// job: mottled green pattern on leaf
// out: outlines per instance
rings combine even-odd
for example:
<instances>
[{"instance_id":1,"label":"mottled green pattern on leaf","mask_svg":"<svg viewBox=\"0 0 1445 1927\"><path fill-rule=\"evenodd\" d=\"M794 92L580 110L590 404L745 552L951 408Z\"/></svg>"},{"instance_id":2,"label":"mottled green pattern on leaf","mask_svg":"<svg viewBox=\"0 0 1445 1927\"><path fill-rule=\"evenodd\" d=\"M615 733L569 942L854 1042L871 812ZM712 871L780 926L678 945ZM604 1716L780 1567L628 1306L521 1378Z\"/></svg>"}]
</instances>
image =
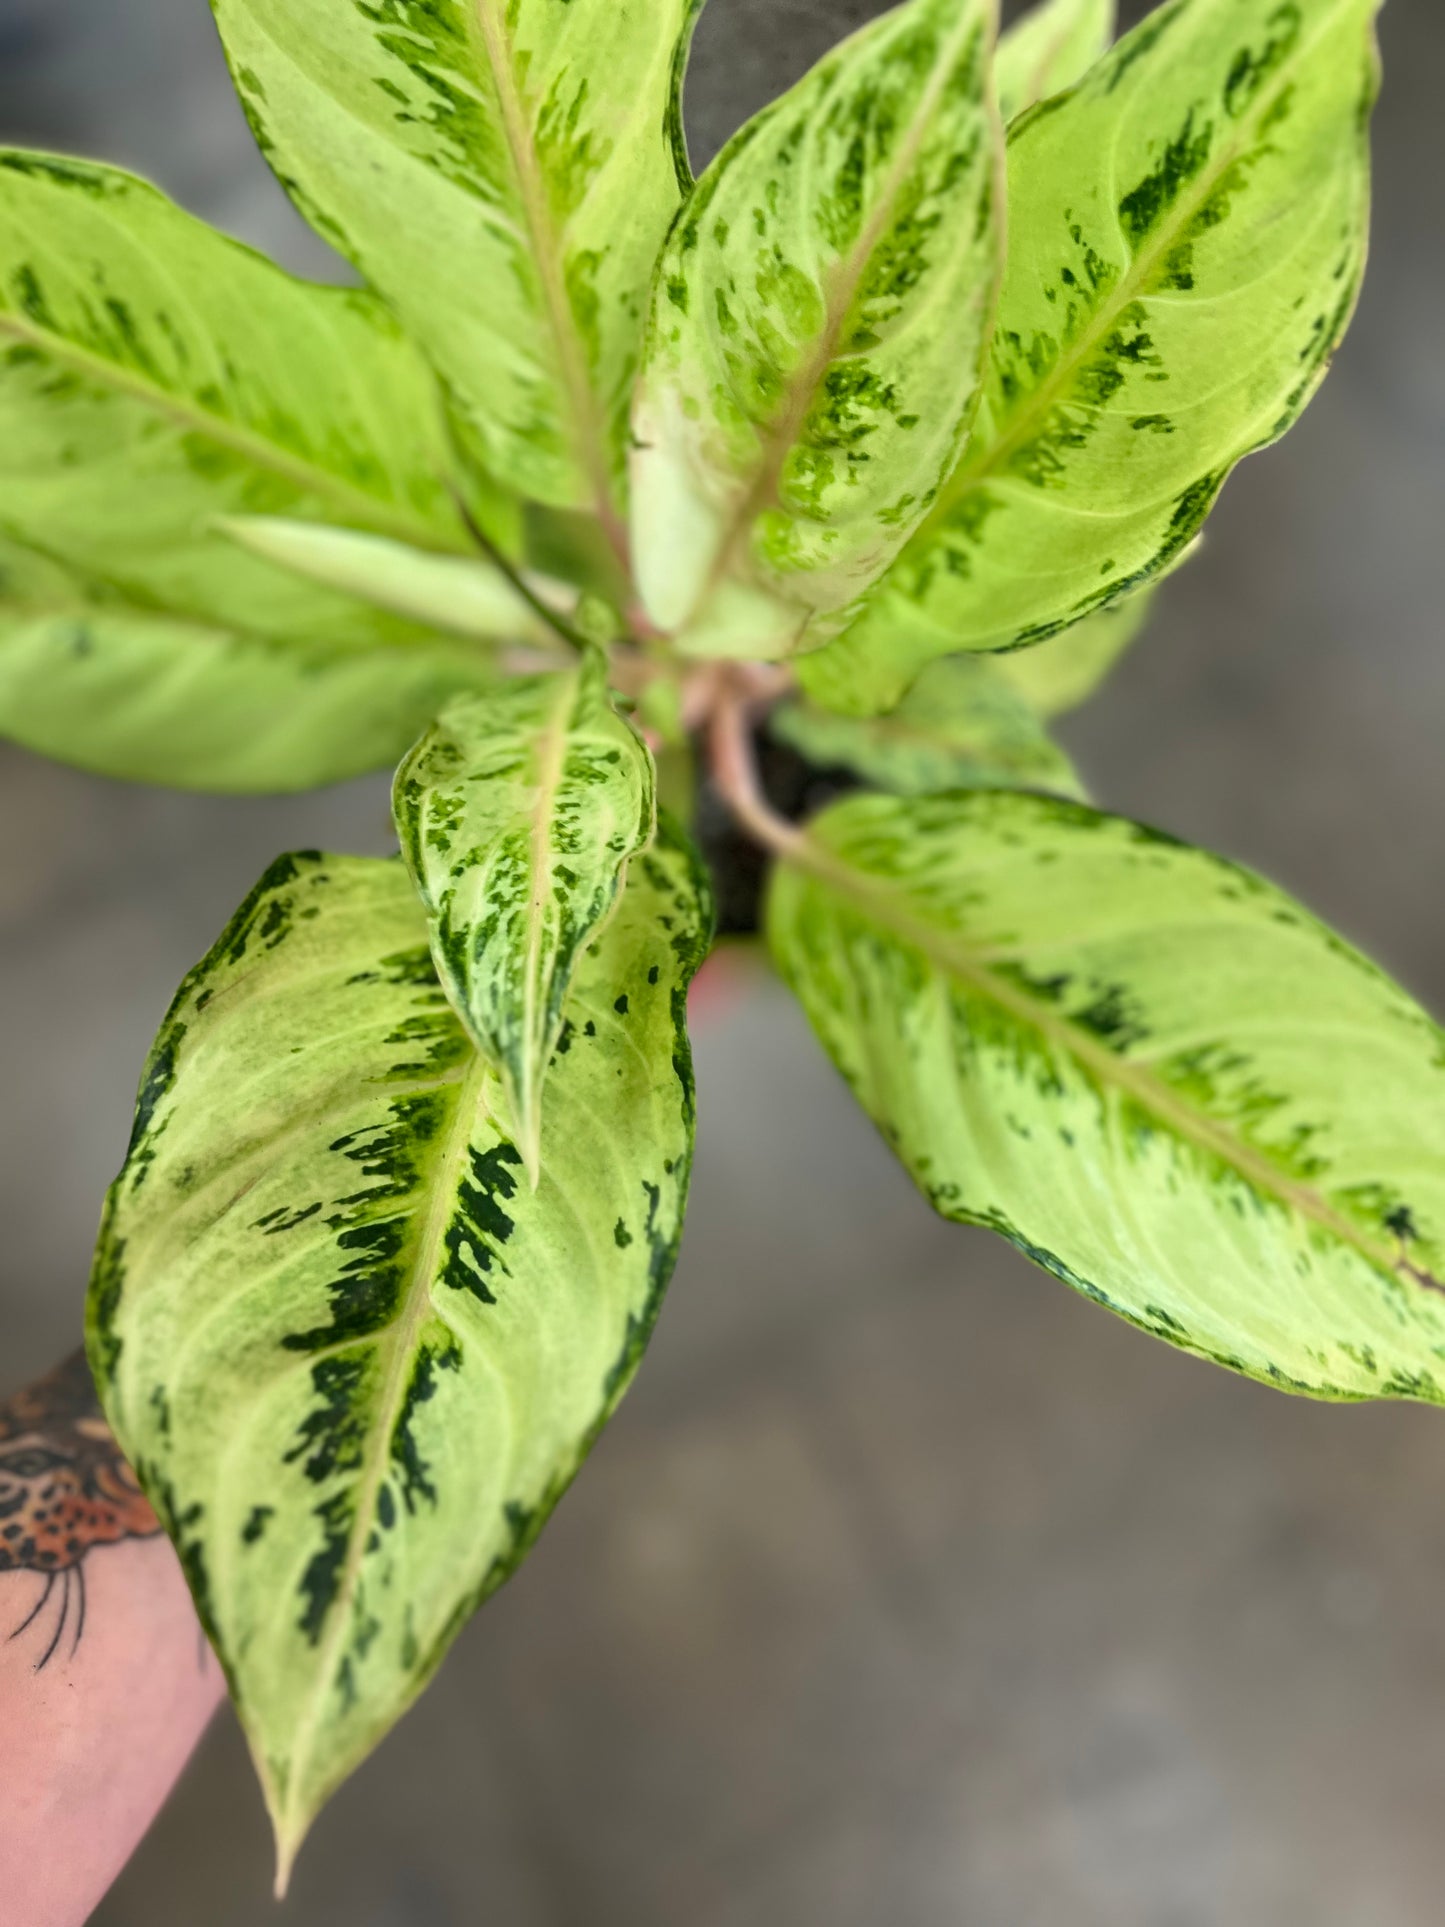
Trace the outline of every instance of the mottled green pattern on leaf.
<instances>
[{"instance_id":1,"label":"mottled green pattern on leaf","mask_svg":"<svg viewBox=\"0 0 1445 1927\"><path fill-rule=\"evenodd\" d=\"M478 1045L502 1071L528 1170L534 1171L541 1124L543 1079L564 1021L571 983L586 949L611 911L628 865L653 835L655 809L653 765L647 747L610 705L603 659L590 656L576 672L516 679L485 696L459 698L417 745L398 771L393 804L405 856L431 920L433 954L442 980Z\"/></svg>"},{"instance_id":2,"label":"mottled green pattern on leaf","mask_svg":"<svg viewBox=\"0 0 1445 1927\"><path fill-rule=\"evenodd\" d=\"M205 1626L222 1660L268 1796L284 1871L318 1808L420 1692L466 1618L520 1561L625 1388L646 1342L675 1258L691 1159L694 1096L684 1018L686 985L708 943L711 910L693 856L668 839L634 863L617 916L579 969L551 1080L539 1189L529 1189L503 1116L501 1087L458 1023L431 967L423 914L401 863L307 855L280 859L179 993L146 1068L129 1159L108 1200L89 1302L88 1351L109 1419L174 1541Z\"/></svg>"},{"instance_id":3,"label":"mottled green pattern on leaf","mask_svg":"<svg viewBox=\"0 0 1445 1927\"><path fill-rule=\"evenodd\" d=\"M1045 637L1171 567L1194 537L1234 464L1287 431L1318 386L1353 311L1365 257L1368 193L1367 124L1378 76L1371 23L1379 0L1169 0L1095 66L1075 91L1039 106L1016 123L1009 137L1009 258L990 363L969 447L929 516L839 643L835 676L884 706L930 656Z\"/></svg>"},{"instance_id":4,"label":"mottled green pattern on leaf","mask_svg":"<svg viewBox=\"0 0 1445 1927\"><path fill-rule=\"evenodd\" d=\"M814 825L819 856L780 874L770 908L771 944L826 1047L931 1202L947 1217L994 1228L1067 1283L1170 1342L1284 1389L1337 1398L1404 1396L1445 1403L1445 1034L1397 986L1272 885L1224 860L1079 805L1016 793L984 792L933 800L859 799L836 807Z\"/></svg>"},{"instance_id":5,"label":"mottled green pattern on leaf","mask_svg":"<svg viewBox=\"0 0 1445 1927\"><path fill-rule=\"evenodd\" d=\"M1010 685L1040 718L1049 718L1078 706L1092 695L1139 635L1151 613L1156 590L1152 584L1043 641L974 661ZM800 658L795 667L802 688L813 702L840 716L864 718L885 714L907 700L907 691L932 675L929 662L919 671L906 648L898 650L892 663L875 662L868 677L859 678L846 649L825 648Z\"/></svg>"},{"instance_id":6,"label":"mottled green pattern on leaf","mask_svg":"<svg viewBox=\"0 0 1445 1927\"><path fill-rule=\"evenodd\" d=\"M243 622L257 633L315 641L394 637L398 625L243 555L210 526L217 515L259 513L350 522L436 546L464 540L441 479L444 447L431 380L373 297L299 282L179 210L150 186L116 169L5 150L0 151L0 531L177 616Z\"/></svg>"},{"instance_id":7,"label":"mottled green pattern on leaf","mask_svg":"<svg viewBox=\"0 0 1445 1927\"><path fill-rule=\"evenodd\" d=\"M633 491L636 570L651 617L693 653L777 657L795 647L808 623L854 601L897 553L960 455L974 401L1000 265L1001 161L987 82L993 0L913 0L852 36L737 136L705 175L669 239L658 273L634 426Z\"/></svg>"},{"instance_id":8,"label":"mottled green pattern on leaf","mask_svg":"<svg viewBox=\"0 0 1445 1927\"><path fill-rule=\"evenodd\" d=\"M280 641L233 623L170 614L134 600L0 538L0 735L46 755L110 777L212 792L286 792L334 783L395 762L452 695L494 681L491 659L474 645L427 637L394 646L327 640Z\"/></svg>"},{"instance_id":9,"label":"mottled green pattern on leaf","mask_svg":"<svg viewBox=\"0 0 1445 1927\"><path fill-rule=\"evenodd\" d=\"M678 91L697 0L427 0L212 0L237 86L259 144L303 214L383 293L444 378L490 469L508 484L547 503L598 506L615 496L649 275L680 196Z\"/></svg>"},{"instance_id":10,"label":"mottled green pattern on leaf","mask_svg":"<svg viewBox=\"0 0 1445 1927\"><path fill-rule=\"evenodd\" d=\"M989 661L961 656L929 665L893 712L867 720L840 716L803 702L785 702L770 717L769 730L819 767L848 769L875 786L902 794L922 794L966 787L1030 788L1082 798L1082 783L1062 749L1050 738L1034 710Z\"/></svg>"},{"instance_id":11,"label":"mottled green pattern on leaf","mask_svg":"<svg viewBox=\"0 0 1445 1927\"><path fill-rule=\"evenodd\" d=\"M1008 122L1037 102L1076 84L1107 50L1115 34L1116 0L1040 0L1000 38L995 61L995 83L1001 116Z\"/></svg>"}]
</instances>

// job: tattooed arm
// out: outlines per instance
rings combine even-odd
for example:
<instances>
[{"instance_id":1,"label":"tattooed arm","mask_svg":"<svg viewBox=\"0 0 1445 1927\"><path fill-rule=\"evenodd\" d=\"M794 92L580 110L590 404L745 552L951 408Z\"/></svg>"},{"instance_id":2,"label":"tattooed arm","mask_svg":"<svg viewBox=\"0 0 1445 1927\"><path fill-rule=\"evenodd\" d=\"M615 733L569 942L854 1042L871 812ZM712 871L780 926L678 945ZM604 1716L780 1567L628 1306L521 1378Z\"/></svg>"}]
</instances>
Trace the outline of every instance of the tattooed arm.
<instances>
[{"instance_id":1,"label":"tattooed arm","mask_svg":"<svg viewBox=\"0 0 1445 1927\"><path fill-rule=\"evenodd\" d=\"M98 1409L84 1358L80 1354L0 1406L0 1893L5 1927L80 1927L151 1823L222 1693L220 1673L203 1642L176 1561Z\"/></svg>"}]
</instances>

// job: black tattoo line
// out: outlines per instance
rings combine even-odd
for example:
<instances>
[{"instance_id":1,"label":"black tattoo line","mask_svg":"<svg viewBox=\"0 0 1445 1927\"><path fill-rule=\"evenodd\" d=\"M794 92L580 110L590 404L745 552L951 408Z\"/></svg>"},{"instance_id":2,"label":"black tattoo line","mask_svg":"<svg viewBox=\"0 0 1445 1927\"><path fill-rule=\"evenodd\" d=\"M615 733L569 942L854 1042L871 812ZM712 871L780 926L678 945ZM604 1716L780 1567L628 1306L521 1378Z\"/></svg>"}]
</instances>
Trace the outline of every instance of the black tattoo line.
<instances>
[{"instance_id":1,"label":"black tattoo line","mask_svg":"<svg viewBox=\"0 0 1445 1927\"><path fill-rule=\"evenodd\" d=\"M29 1633L40 1652L33 1669L41 1672L61 1650L69 1628L68 1661L79 1648L86 1622L85 1558L95 1547L158 1534L160 1526L100 1412L83 1353L77 1353L51 1373L0 1404L0 1573L25 1570L44 1577L43 1588L27 1614L6 1637L11 1642Z\"/></svg>"}]
</instances>

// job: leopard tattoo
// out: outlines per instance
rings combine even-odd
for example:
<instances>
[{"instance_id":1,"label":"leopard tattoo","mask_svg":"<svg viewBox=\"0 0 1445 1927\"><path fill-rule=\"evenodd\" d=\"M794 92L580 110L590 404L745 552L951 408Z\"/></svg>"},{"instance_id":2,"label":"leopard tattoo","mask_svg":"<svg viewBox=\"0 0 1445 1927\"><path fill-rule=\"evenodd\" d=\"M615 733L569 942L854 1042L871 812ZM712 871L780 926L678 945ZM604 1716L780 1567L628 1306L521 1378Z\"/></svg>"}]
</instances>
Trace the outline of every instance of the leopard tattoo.
<instances>
[{"instance_id":1,"label":"leopard tattoo","mask_svg":"<svg viewBox=\"0 0 1445 1927\"><path fill-rule=\"evenodd\" d=\"M96 1547L159 1534L161 1527L100 1412L83 1352L0 1404L0 1573L25 1570L43 1579L43 1587L24 1618L7 1636L12 1641L29 1636L37 1653L33 1669L42 1671L61 1650L69 1629L68 1659L77 1651L84 1632L86 1611L85 1558Z\"/></svg>"}]
</instances>

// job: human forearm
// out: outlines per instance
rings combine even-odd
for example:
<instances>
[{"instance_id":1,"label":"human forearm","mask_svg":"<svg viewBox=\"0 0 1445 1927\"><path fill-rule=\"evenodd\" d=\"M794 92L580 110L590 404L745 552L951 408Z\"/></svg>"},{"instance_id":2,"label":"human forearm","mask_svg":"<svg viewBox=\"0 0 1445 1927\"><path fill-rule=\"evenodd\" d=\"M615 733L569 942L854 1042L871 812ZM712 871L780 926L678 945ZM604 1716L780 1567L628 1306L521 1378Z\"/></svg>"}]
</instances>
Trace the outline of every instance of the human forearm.
<instances>
[{"instance_id":1,"label":"human forearm","mask_svg":"<svg viewBox=\"0 0 1445 1927\"><path fill-rule=\"evenodd\" d=\"M0 1407L0 1893L6 1927L76 1927L87 1918L150 1824L222 1694L221 1675L200 1633L176 1560L98 1412L83 1358L77 1356Z\"/></svg>"}]
</instances>

